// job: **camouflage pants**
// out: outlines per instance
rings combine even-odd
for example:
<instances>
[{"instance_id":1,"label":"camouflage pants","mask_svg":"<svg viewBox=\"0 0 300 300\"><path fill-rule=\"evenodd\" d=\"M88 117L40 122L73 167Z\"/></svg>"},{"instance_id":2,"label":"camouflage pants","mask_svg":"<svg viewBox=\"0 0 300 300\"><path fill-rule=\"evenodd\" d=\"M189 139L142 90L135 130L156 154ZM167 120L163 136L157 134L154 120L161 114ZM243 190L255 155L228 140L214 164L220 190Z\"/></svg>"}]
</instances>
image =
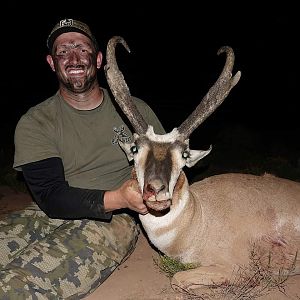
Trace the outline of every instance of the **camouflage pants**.
<instances>
[{"instance_id":1,"label":"camouflage pants","mask_svg":"<svg viewBox=\"0 0 300 300\"><path fill-rule=\"evenodd\" d=\"M35 299L80 299L94 291L133 250L138 236L138 229L133 219L125 214L114 215L110 222L105 222L90 220L68 220L50 219L34 204L24 210L10 215L0 222L0 300Z\"/></svg>"}]
</instances>

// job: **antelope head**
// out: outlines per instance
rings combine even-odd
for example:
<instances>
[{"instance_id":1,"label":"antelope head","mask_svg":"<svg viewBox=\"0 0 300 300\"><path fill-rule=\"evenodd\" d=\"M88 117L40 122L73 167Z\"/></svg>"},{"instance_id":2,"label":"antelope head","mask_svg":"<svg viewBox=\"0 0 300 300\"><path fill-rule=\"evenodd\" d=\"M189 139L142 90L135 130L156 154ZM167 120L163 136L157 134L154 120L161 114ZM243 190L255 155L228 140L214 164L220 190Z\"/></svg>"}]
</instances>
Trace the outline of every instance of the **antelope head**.
<instances>
[{"instance_id":1,"label":"antelope head","mask_svg":"<svg viewBox=\"0 0 300 300\"><path fill-rule=\"evenodd\" d=\"M195 165L199 160L207 155L211 150L211 146L207 151L189 149L189 137L194 130L210 115L216 110L239 80L241 75L240 70L232 78L232 71L234 63L234 53L231 47L226 46L219 49L218 54L225 52L227 56L225 65L218 79L205 96L193 112L178 128L174 128L171 132L161 135L155 133L152 126L147 124L132 100L130 92L122 74L118 67L115 56L115 49L117 44L120 43L130 52L129 48L125 40L119 36L114 36L108 43L107 47L105 72L108 83L116 101L132 125L135 131L132 142L128 143L118 142L125 152L129 161L134 160L134 166L136 177L146 205L153 210L161 211L171 207L174 191L179 183L182 172L184 166L191 167Z\"/></svg>"}]
</instances>

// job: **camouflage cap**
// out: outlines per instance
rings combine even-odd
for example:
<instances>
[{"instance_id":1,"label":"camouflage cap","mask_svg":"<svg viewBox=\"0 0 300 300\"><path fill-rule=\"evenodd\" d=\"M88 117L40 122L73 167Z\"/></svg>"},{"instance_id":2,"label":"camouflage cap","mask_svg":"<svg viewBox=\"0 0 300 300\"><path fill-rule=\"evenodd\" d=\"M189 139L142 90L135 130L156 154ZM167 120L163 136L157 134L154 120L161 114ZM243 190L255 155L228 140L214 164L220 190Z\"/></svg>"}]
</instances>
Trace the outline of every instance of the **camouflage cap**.
<instances>
[{"instance_id":1,"label":"camouflage cap","mask_svg":"<svg viewBox=\"0 0 300 300\"><path fill-rule=\"evenodd\" d=\"M47 46L50 51L52 50L53 44L56 38L60 35L67 32L78 32L83 34L90 38L94 45L97 51L98 49L98 44L88 25L80 21L71 19L63 19L56 24L49 35L47 39Z\"/></svg>"}]
</instances>

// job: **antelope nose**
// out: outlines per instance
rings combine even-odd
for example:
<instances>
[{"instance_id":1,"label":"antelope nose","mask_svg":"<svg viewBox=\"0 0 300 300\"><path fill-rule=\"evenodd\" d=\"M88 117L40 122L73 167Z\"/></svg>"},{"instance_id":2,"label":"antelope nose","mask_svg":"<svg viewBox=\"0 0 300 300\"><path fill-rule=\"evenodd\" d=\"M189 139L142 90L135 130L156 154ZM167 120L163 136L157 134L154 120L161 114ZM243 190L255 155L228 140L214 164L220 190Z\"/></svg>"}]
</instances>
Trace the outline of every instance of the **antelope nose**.
<instances>
[{"instance_id":1,"label":"antelope nose","mask_svg":"<svg viewBox=\"0 0 300 300\"><path fill-rule=\"evenodd\" d=\"M152 182L147 184L146 188L147 192L149 192L156 195L157 194L161 191L165 189L165 185L160 182L162 181L156 180L152 181Z\"/></svg>"}]
</instances>

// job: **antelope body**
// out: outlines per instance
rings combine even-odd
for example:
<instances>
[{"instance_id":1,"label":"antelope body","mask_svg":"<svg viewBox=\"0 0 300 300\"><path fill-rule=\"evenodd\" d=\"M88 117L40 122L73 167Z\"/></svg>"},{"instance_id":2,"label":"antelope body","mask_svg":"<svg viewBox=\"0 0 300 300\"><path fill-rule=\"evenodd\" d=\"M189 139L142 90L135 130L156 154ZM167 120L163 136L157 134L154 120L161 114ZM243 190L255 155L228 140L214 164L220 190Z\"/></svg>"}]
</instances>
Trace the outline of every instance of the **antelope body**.
<instances>
[{"instance_id":1,"label":"antelope body","mask_svg":"<svg viewBox=\"0 0 300 300\"><path fill-rule=\"evenodd\" d=\"M144 200L149 209L149 214L139 216L142 224L151 242L161 251L167 255L185 262L201 264L196 269L176 274L176 280L182 284L188 286L190 277L195 284L208 285L215 283L221 283L229 279L235 266L242 266L249 263L249 257L254 247L260 259L261 264L272 265L274 269L291 268L293 274L300 274L300 261L297 255L300 245L300 187L299 183L269 175L259 176L247 174L225 174L213 176L190 185L182 169L186 166L191 167L210 152L211 148L204 151L189 149L189 136L224 100L230 91L240 79L240 71L232 77L232 70L234 62L234 53L230 47L222 47L218 53L226 52L227 57L225 65L219 78L187 120L169 133L162 135L155 134L151 125L147 125L131 100L130 92L116 63L115 50L117 43L121 43L129 50L123 38L114 36L109 42L107 48L107 64L105 69L108 82L116 100L134 127L135 131L133 143L120 143L129 160L134 160L134 173Z\"/></svg>"}]
</instances>

